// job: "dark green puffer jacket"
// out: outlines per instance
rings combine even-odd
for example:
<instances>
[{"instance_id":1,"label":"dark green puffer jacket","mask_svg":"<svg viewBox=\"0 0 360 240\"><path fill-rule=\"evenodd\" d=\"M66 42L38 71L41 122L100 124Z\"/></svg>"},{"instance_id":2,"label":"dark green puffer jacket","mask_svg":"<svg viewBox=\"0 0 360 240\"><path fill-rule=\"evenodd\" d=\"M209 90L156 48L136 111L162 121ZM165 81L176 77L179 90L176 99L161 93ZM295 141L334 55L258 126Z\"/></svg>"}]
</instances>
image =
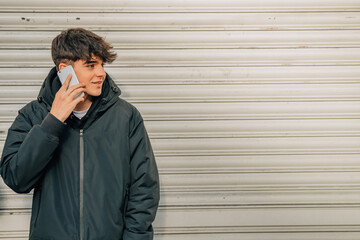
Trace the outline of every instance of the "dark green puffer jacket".
<instances>
[{"instance_id":1,"label":"dark green puffer jacket","mask_svg":"<svg viewBox=\"0 0 360 240\"><path fill-rule=\"evenodd\" d=\"M0 170L5 183L17 193L27 193L34 189L34 191L29 240L148 240L153 239L152 223L155 217L159 200L159 184L158 173L153 153L141 115L134 106L119 98L120 91L108 74L104 83L101 96L96 97L86 116L80 120L71 114L64 124L49 113L55 94L61 86L54 67L44 82L37 100L31 102L22 108L9 130L2 156Z\"/></svg>"}]
</instances>

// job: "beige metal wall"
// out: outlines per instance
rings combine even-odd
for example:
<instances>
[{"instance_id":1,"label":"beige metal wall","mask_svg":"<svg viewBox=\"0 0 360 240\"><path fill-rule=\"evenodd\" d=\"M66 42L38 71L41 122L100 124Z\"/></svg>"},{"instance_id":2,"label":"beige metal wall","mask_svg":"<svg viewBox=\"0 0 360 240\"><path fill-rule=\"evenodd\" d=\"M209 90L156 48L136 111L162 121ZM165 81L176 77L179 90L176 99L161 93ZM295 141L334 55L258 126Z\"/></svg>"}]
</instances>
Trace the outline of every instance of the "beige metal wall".
<instances>
[{"instance_id":1,"label":"beige metal wall","mask_svg":"<svg viewBox=\"0 0 360 240\"><path fill-rule=\"evenodd\" d=\"M0 150L3 146L7 131L19 108L36 97L41 84L51 66L50 45L52 38L65 28L79 26L88 28L103 36L114 45L119 57L107 70L117 81L123 92L123 97L137 106L143 115L152 141L161 175L161 204L155 224L156 240L313 240L360 240L360 0L294 0L290 1L270 0L205 0L174 0L90 1L0 0ZM31 196L15 194L0 182L0 239L26 239L29 224Z\"/></svg>"}]
</instances>

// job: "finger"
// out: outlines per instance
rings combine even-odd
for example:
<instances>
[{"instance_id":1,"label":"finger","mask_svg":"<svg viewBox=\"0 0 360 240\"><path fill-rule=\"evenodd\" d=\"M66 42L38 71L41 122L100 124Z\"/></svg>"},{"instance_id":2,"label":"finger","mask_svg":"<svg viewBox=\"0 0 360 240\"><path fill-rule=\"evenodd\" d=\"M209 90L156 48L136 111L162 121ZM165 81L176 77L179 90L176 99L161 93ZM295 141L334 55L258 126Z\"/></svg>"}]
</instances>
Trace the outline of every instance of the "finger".
<instances>
[{"instance_id":1,"label":"finger","mask_svg":"<svg viewBox=\"0 0 360 240\"><path fill-rule=\"evenodd\" d=\"M84 101L85 100L84 97L80 97L76 98L73 102L75 106L79 103Z\"/></svg>"},{"instance_id":2,"label":"finger","mask_svg":"<svg viewBox=\"0 0 360 240\"><path fill-rule=\"evenodd\" d=\"M74 91L79 88L84 88L85 86L85 84L84 83L81 83L74 85L68 88L67 91L67 92L69 95Z\"/></svg>"},{"instance_id":3,"label":"finger","mask_svg":"<svg viewBox=\"0 0 360 240\"><path fill-rule=\"evenodd\" d=\"M66 88L67 90L70 83L72 76L71 72L67 77L65 81L60 89L63 89L61 90L66 91Z\"/></svg>"},{"instance_id":4,"label":"finger","mask_svg":"<svg viewBox=\"0 0 360 240\"><path fill-rule=\"evenodd\" d=\"M85 92L85 88L79 88L71 92L72 93L68 96L72 98L73 98L78 94L82 92Z\"/></svg>"}]
</instances>

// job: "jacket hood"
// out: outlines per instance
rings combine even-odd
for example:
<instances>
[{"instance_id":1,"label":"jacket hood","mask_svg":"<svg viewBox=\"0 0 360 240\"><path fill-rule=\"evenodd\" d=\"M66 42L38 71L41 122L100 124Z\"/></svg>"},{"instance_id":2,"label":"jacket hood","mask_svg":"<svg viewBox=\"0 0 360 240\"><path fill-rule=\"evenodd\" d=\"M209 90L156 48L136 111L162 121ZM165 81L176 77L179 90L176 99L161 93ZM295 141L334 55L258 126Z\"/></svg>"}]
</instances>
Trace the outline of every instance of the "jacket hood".
<instances>
[{"instance_id":1,"label":"jacket hood","mask_svg":"<svg viewBox=\"0 0 360 240\"><path fill-rule=\"evenodd\" d=\"M94 97L93 102L88 112L86 119L90 117L95 118L100 114L105 111L118 100L119 95L122 93L116 84L106 72L106 77L103 84L102 88L102 92L100 96ZM57 75L56 67L53 67L44 81L38 95L38 102L44 103L49 111L51 110L51 107L55 97L55 95L60 88L61 87L61 83Z\"/></svg>"}]
</instances>

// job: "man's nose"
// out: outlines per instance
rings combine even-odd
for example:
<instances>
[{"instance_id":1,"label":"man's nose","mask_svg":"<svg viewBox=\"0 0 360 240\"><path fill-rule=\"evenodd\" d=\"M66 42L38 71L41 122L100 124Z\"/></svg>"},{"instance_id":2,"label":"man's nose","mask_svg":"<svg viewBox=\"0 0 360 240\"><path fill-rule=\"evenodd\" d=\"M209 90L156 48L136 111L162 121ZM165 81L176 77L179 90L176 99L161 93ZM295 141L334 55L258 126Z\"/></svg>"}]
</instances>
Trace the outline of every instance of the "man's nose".
<instances>
[{"instance_id":1,"label":"man's nose","mask_svg":"<svg viewBox=\"0 0 360 240\"><path fill-rule=\"evenodd\" d=\"M101 67L98 67L96 73L98 77L105 77L106 74L104 70L103 66L99 66Z\"/></svg>"}]
</instances>

